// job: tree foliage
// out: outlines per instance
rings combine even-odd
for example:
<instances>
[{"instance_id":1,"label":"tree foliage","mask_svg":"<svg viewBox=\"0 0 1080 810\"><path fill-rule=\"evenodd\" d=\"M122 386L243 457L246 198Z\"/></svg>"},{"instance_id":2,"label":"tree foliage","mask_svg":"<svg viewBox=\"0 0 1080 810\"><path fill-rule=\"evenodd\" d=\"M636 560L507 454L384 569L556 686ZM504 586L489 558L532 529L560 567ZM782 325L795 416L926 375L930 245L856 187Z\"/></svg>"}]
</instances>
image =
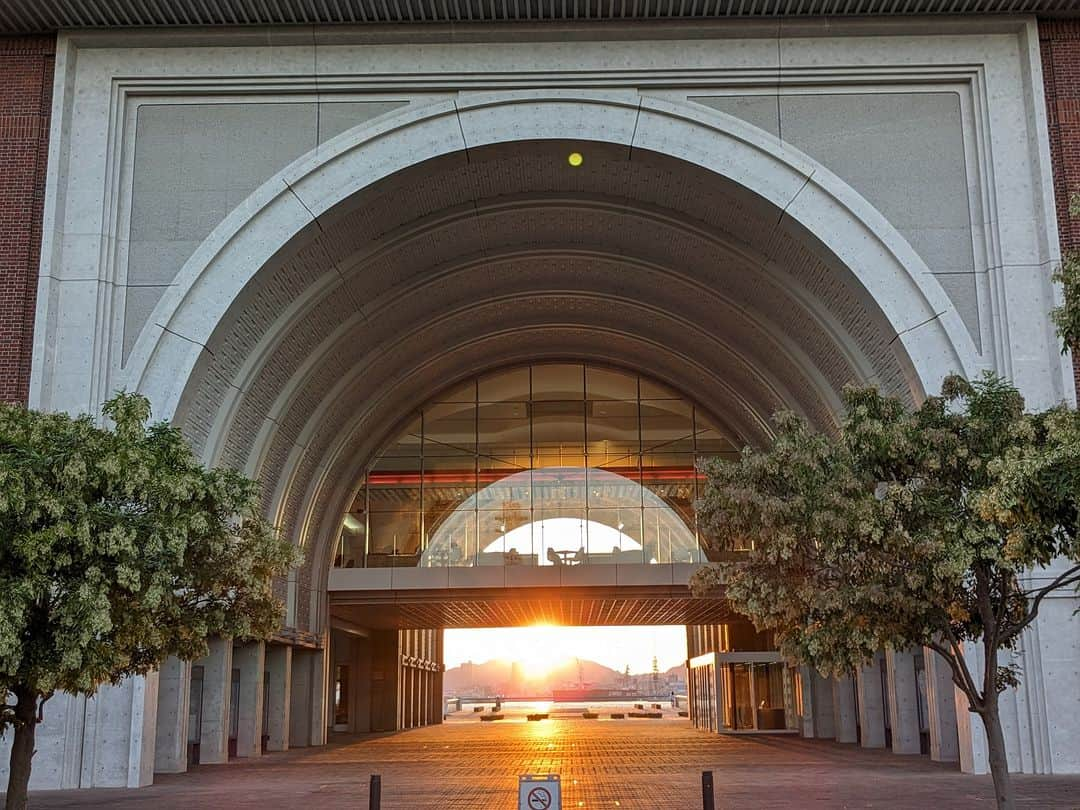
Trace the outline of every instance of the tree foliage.
<instances>
[{"instance_id":1,"label":"tree foliage","mask_svg":"<svg viewBox=\"0 0 1080 810\"><path fill-rule=\"evenodd\" d=\"M103 407L112 429L98 427L90 417L35 412L16 405L0 405L0 692L17 696L17 704L0 707L0 729L15 724L16 734L32 720L25 703L32 698L37 707L57 690L91 695L100 684L151 671L169 654L192 660L205 654L207 636L265 637L278 627L283 608L273 596L271 578L295 563L295 551L260 516L255 482L232 470L204 469L176 429L164 423L147 424L151 412L145 397L121 394Z\"/></svg>"},{"instance_id":2,"label":"tree foliage","mask_svg":"<svg viewBox=\"0 0 1080 810\"><path fill-rule=\"evenodd\" d=\"M775 440L767 450L745 449L737 462L714 461L707 466L708 486L699 513L713 544L722 550L753 545L745 559L704 568L693 585L701 593L724 586L727 597L761 629L772 630L786 655L831 674L849 673L885 647L929 646L943 655L972 710L983 718L995 749L998 693L1017 678L1014 668L998 660L998 651L1012 648L1048 593L1080 581L1077 508L1080 495L1080 416L1065 407L1038 414L1026 413L1022 397L1012 385L989 373L972 383L955 376L946 380L942 393L913 408L872 388L848 388L844 395L845 417L836 436L816 433L792 413L777 416ZM982 673L973 671L963 651L968 642L982 644L988 664ZM1031 569L1066 559L1048 578L1033 578Z\"/></svg>"}]
</instances>

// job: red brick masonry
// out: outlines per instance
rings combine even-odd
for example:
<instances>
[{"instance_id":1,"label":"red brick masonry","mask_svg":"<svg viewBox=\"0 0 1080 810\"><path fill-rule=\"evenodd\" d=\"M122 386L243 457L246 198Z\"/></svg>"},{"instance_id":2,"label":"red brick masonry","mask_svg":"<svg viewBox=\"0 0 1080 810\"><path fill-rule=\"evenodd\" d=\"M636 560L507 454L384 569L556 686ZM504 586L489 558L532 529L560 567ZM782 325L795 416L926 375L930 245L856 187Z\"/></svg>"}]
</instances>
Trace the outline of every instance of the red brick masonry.
<instances>
[{"instance_id":1,"label":"red brick masonry","mask_svg":"<svg viewBox=\"0 0 1080 810\"><path fill-rule=\"evenodd\" d=\"M55 36L29 36L25 37L0 37L0 400L26 402L28 394L46 173L55 48Z\"/></svg>"},{"instance_id":2,"label":"red brick masonry","mask_svg":"<svg viewBox=\"0 0 1080 810\"><path fill-rule=\"evenodd\" d=\"M1080 250L1080 218L1070 218L1068 201L1071 194L1080 193L1080 20L1041 20L1039 27L1041 52L1048 117L1050 147L1053 167L1057 215L1062 251ZM1080 357L1074 357L1074 370L1078 393L1080 391Z\"/></svg>"}]
</instances>

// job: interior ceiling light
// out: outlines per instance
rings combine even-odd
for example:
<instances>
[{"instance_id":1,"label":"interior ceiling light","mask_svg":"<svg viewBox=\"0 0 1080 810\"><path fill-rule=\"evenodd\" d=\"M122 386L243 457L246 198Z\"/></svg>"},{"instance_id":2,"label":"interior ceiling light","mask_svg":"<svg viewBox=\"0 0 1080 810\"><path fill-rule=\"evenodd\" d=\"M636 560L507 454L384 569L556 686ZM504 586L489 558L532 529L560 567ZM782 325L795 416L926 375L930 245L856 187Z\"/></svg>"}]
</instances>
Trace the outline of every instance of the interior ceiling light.
<instances>
[{"instance_id":1,"label":"interior ceiling light","mask_svg":"<svg viewBox=\"0 0 1080 810\"><path fill-rule=\"evenodd\" d=\"M567 160L569 165L575 168L580 167L583 163L583 157L581 153L575 151L570 153Z\"/></svg>"}]
</instances>

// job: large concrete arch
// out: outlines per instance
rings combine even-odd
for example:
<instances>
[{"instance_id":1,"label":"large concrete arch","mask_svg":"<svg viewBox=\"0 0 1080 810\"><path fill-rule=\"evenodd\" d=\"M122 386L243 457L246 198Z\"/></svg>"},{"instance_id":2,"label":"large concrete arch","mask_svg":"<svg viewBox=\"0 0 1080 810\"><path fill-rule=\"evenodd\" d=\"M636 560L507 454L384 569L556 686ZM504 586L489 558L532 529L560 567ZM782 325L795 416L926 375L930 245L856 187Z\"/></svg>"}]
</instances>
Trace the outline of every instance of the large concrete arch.
<instances>
[{"instance_id":1,"label":"large concrete arch","mask_svg":"<svg viewBox=\"0 0 1080 810\"><path fill-rule=\"evenodd\" d=\"M207 461L233 464L261 477L268 509L296 541L311 547L303 583L315 593L325 586L326 549L358 473L407 412L428 398L432 378L450 383L495 366L548 356L647 367L663 380L710 403L734 442L753 443L767 435L767 417L778 407L796 408L817 424L829 423L841 384L867 378L913 398L936 388L944 374L977 371L976 350L952 304L916 253L882 215L835 175L797 150L746 123L703 107L618 92L518 91L466 95L393 114L344 133L291 165L248 197L196 250L152 314L130 355L121 383L150 395L155 412L182 424ZM550 163L568 144L586 144L611 172L555 188L542 176L490 184L533 155ZM674 172L698 185L687 191L661 178ZM472 293L492 273L501 279L482 295ZM410 208L395 221L383 209ZM398 289L377 282L392 277Z\"/></svg>"},{"instance_id":2,"label":"large concrete arch","mask_svg":"<svg viewBox=\"0 0 1080 810\"><path fill-rule=\"evenodd\" d=\"M363 188L422 160L490 144L529 140L564 139L606 142L673 155L740 184L773 204L815 236L852 271L895 328L921 383L931 383L952 370L970 371L976 367L974 347L942 289L904 239L869 203L825 168L797 150L728 115L690 105L637 96L571 91L481 93L394 114L377 124L344 133L268 181L218 227L189 260L150 318L158 327L140 336L127 369L127 378L154 395L158 413L174 413L199 351L178 352L166 337L170 333L204 346L226 310L260 269L292 239L314 226L315 219ZM170 385L148 385L165 375L175 381Z\"/></svg>"}]
</instances>

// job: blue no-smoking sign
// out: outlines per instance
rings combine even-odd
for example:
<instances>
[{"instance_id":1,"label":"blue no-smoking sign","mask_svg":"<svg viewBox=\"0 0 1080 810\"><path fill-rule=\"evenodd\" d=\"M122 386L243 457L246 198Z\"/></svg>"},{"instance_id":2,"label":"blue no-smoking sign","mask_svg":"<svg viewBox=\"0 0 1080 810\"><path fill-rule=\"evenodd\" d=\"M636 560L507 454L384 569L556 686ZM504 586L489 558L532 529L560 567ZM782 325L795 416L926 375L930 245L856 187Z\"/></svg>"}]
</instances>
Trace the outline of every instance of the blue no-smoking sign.
<instances>
[{"instance_id":1,"label":"blue no-smoking sign","mask_svg":"<svg viewBox=\"0 0 1080 810\"><path fill-rule=\"evenodd\" d=\"M559 774L524 774L519 777L519 810L561 810L561 786Z\"/></svg>"}]
</instances>

